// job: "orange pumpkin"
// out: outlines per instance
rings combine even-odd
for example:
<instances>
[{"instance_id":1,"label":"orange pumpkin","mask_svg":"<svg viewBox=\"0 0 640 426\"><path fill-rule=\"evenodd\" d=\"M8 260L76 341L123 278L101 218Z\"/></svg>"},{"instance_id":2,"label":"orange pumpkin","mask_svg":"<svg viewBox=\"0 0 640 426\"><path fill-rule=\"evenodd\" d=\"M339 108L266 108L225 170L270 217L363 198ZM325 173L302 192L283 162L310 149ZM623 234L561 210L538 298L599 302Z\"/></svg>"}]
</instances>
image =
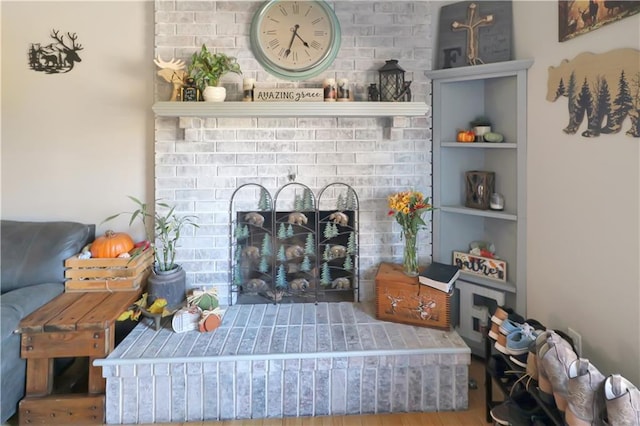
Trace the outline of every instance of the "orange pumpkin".
<instances>
[{"instance_id":1,"label":"orange pumpkin","mask_svg":"<svg viewBox=\"0 0 640 426\"><path fill-rule=\"evenodd\" d=\"M471 130L459 130L457 133L457 141L460 142L475 142L476 137L475 133Z\"/></svg>"},{"instance_id":2,"label":"orange pumpkin","mask_svg":"<svg viewBox=\"0 0 640 426\"><path fill-rule=\"evenodd\" d=\"M134 241L127 233L117 233L111 230L107 230L104 235L97 238L95 240L91 245L90 249L92 257L97 258L115 258L120 254L129 252L134 246Z\"/></svg>"}]
</instances>

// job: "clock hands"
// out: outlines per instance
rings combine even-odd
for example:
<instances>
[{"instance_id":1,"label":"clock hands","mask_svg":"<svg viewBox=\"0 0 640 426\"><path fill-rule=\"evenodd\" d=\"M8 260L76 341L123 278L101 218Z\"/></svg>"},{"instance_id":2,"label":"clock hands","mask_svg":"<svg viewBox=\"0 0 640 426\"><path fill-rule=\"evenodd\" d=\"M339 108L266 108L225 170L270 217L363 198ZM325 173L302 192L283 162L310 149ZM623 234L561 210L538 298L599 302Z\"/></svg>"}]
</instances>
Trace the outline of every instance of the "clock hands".
<instances>
[{"instance_id":1,"label":"clock hands","mask_svg":"<svg viewBox=\"0 0 640 426\"><path fill-rule=\"evenodd\" d=\"M297 31L299 27L299 26L297 23L295 26L291 28L291 30L293 33L289 44L287 49L285 50L284 55L286 59L291 52L291 48L295 39L296 34L297 36Z\"/></svg>"},{"instance_id":2,"label":"clock hands","mask_svg":"<svg viewBox=\"0 0 640 426\"><path fill-rule=\"evenodd\" d=\"M297 32L297 30L294 34L294 36L296 36L302 41L303 45L307 48L309 48L309 44L304 40L301 37Z\"/></svg>"},{"instance_id":3,"label":"clock hands","mask_svg":"<svg viewBox=\"0 0 640 426\"><path fill-rule=\"evenodd\" d=\"M310 47L308 43L298 34L298 29L301 27L297 24L293 26L295 27L290 28L290 29L293 33L289 44L287 49L284 52L284 57L287 58L291 53L291 48L296 37L301 41L306 48Z\"/></svg>"}]
</instances>

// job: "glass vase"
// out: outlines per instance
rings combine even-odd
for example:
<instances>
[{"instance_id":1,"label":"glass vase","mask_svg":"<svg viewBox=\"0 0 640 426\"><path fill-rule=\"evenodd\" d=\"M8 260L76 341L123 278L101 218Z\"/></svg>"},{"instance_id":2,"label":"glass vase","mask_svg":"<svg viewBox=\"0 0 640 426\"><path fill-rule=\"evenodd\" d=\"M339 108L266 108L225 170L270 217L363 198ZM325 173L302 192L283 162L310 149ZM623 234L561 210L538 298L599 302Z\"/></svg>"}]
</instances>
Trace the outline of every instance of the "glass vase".
<instances>
[{"instance_id":1,"label":"glass vase","mask_svg":"<svg viewBox=\"0 0 640 426\"><path fill-rule=\"evenodd\" d=\"M413 277L418 276L419 272L418 266L417 247L417 233L414 233L405 231L403 232L404 240L403 265L403 270L406 275Z\"/></svg>"}]
</instances>

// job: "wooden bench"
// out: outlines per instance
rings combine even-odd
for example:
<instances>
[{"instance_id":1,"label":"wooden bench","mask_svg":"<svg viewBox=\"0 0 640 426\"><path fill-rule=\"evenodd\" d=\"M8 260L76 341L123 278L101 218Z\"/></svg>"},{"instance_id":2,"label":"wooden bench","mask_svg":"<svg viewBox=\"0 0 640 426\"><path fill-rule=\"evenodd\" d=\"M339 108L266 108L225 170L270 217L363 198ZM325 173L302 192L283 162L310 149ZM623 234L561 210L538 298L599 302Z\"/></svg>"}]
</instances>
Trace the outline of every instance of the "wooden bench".
<instances>
[{"instance_id":1,"label":"wooden bench","mask_svg":"<svg viewBox=\"0 0 640 426\"><path fill-rule=\"evenodd\" d=\"M93 360L105 357L114 350L115 342L115 321L124 310L139 298L143 288L137 290L124 292L95 292L63 293L22 320L18 330L21 335L21 357L27 360L26 377L26 394L19 404L19 424L103 424L105 417L105 380L100 367L93 366ZM89 357L87 393L53 394L53 359L68 357Z\"/></svg>"}]
</instances>

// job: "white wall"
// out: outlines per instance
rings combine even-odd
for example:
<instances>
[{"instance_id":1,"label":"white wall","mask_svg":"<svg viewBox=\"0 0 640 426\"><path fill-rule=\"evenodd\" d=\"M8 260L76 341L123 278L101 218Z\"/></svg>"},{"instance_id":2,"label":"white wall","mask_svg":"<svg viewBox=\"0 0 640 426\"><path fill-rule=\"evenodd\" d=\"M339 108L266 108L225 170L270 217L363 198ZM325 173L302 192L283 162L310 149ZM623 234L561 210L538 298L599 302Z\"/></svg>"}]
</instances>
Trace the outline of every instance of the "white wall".
<instances>
[{"instance_id":1,"label":"white wall","mask_svg":"<svg viewBox=\"0 0 640 426\"><path fill-rule=\"evenodd\" d=\"M546 101L548 67L558 65L564 59L571 59L583 52L603 53L622 46L640 49L640 15L633 16L562 43L558 42L557 1L515 1L514 6L515 49L517 58L534 58L535 62L529 72L528 97L528 241L527 315L541 321L548 326L566 331L569 326L583 335L583 356L588 358L605 374L619 372L636 384L640 382L640 139L624 135L631 122L626 121L622 132L588 139L580 136L586 124L574 135L567 135L562 130L568 123L567 100L562 98L553 103Z\"/></svg>"},{"instance_id":2,"label":"white wall","mask_svg":"<svg viewBox=\"0 0 640 426\"><path fill-rule=\"evenodd\" d=\"M107 216L133 208L126 195L147 199L153 198L153 118L152 111L154 74L153 53L153 2L146 1L108 2L3 2L2 6L2 218L25 220L69 220L100 224ZM78 33L77 42L84 47L79 53L82 60L70 72L62 74L47 74L29 69L27 53L31 43L49 44L51 29ZM108 225L118 229L126 228L128 221L124 218ZM142 229L133 229L137 237L142 237ZM101 225L97 232L105 231L107 225Z\"/></svg>"}]
</instances>

